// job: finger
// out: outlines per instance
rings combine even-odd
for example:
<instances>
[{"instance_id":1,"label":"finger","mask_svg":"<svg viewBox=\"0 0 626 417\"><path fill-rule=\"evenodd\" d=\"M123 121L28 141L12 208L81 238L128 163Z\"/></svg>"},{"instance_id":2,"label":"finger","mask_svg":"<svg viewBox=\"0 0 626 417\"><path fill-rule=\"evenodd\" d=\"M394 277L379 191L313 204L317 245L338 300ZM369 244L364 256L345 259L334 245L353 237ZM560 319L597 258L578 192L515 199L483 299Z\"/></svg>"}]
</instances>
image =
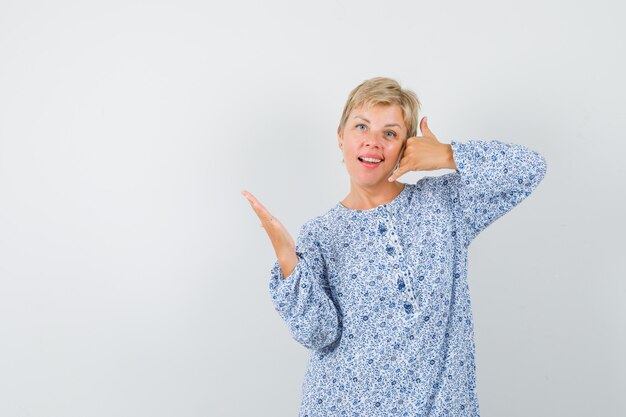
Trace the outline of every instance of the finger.
<instances>
[{"instance_id":1,"label":"finger","mask_svg":"<svg viewBox=\"0 0 626 417\"><path fill-rule=\"evenodd\" d=\"M263 223L271 222L275 220L275 219L271 214L265 207L255 196L250 193L246 191L242 191L242 195L244 195L248 200L251 206L255 212L262 223L261 227L264 227Z\"/></svg>"},{"instance_id":2,"label":"finger","mask_svg":"<svg viewBox=\"0 0 626 417\"><path fill-rule=\"evenodd\" d=\"M256 197L249 192L245 191L242 191L242 193L247 199L251 205L255 210L266 210L265 208Z\"/></svg>"},{"instance_id":3,"label":"finger","mask_svg":"<svg viewBox=\"0 0 626 417\"><path fill-rule=\"evenodd\" d=\"M261 220L269 218L270 216L268 211L258 199L251 194L248 193L247 197L248 201L253 209L257 215Z\"/></svg>"},{"instance_id":4,"label":"finger","mask_svg":"<svg viewBox=\"0 0 626 417\"><path fill-rule=\"evenodd\" d=\"M389 183L394 181L408 171L409 171L408 166L401 161L400 165L398 167L392 174L388 179Z\"/></svg>"}]
</instances>

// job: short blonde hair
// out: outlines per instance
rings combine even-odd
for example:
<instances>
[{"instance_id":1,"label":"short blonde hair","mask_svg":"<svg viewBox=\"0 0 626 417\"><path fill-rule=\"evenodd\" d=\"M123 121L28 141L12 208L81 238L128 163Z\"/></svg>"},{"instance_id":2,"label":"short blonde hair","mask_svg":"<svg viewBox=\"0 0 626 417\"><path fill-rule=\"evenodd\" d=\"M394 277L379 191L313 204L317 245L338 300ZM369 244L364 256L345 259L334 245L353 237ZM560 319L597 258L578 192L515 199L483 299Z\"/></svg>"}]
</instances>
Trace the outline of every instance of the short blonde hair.
<instances>
[{"instance_id":1,"label":"short blonde hair","mask_svg":"<svg viewBox=\"0 0 626 417\"><path fill-rule=\"evenodd\" d=\"M350 92L340 120L339 129L342 133L351 111L356 108L364 104L369 108L377 104L383 104L388 105L397 104L401 107L403 115L404 123L407 128L407 138L416 136L418 124L418 115L421 105L417 96L411 89L403 89L396 80L385 77L375 77L362 82Z\"/></svg>"}]
</instances>

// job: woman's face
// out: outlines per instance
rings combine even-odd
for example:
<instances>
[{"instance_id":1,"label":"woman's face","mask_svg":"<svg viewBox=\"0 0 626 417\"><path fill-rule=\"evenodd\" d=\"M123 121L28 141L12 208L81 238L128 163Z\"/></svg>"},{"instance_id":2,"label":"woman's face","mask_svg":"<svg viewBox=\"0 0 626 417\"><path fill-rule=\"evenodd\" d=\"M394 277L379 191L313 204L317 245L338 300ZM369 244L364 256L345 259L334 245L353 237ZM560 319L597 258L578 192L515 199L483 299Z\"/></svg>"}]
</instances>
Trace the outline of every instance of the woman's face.
<instances>
[{"instance_id":1,"label":"woman's face","mask_svg":"<svg viewBox=\"0 0 626 417\"><path fill-rule=\"evenodd\" d=\"M343 153L345 164L352 181L362 186L374 186L383 182L389 184L387 179L391 174L400 156L400 152L407 135L407 129L404 123L401 107L396 104L389 105L379 104L366 109L365 105L352 109L342 132L338 129L338 144ZM369 157L382 161L363 161L362 157Z\"/></svg>"}]
</instances>

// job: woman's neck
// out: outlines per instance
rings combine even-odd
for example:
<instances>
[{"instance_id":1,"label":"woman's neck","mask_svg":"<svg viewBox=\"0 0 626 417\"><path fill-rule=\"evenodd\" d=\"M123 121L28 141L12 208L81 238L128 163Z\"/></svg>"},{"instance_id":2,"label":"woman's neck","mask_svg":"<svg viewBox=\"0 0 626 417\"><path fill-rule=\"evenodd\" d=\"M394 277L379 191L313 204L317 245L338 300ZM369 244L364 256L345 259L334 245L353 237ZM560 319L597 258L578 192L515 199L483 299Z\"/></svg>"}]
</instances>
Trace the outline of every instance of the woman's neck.
<instances>
[{"instance_id":1,"label":"woman's neck","mask_svg":"<svg viewBox=\"0 0 626 417\"><path fill-rule=\"evenodd\" d=\"M402 191L406 185L395 181L387 184L381 184L376 187L364 187L353 184L352 183L350 193L340 203L347 208L361 210L367 210L388 203L397 197Z\"/></svg>"}]
</instances>

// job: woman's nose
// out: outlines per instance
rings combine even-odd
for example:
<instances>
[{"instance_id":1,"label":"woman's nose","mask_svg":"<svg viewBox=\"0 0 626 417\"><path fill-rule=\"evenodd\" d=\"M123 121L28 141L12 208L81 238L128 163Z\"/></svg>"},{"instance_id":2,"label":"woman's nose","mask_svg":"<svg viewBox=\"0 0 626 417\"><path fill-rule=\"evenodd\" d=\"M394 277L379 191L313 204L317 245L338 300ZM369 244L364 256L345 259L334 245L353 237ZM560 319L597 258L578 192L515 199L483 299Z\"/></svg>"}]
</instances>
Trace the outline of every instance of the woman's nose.
<instances>
[{"instance_id":1,"label":"woman's nose","mask_svg":"<svg viewBox=\"0 0 626 417\"><path fill-rule=\"evenodd\" d=\"M371 146L380 146L380 138L378 133L374 131L370 131L364 136L366 136L364 144L368 144Z\"/></svg>"}]
</instances>

